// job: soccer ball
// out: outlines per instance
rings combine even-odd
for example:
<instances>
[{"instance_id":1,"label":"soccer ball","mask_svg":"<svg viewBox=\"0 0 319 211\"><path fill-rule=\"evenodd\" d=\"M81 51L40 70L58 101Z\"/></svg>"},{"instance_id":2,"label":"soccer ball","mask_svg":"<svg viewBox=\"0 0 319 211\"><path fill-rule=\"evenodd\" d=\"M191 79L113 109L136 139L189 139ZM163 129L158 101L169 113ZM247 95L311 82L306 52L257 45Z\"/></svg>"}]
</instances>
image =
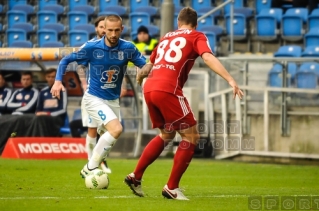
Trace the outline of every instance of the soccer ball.
<instances>
[{"instance_id":1,"label":"soccer ball","mask_svg":"<svg viewBox=\"0 0 319 211\"><path fill-rule=\"evenodd\" d=\"M105 172L100 169L94 169L93 172L85 177L85 184L87 188L92 189L107 189L109 185L109 180L108 176Z\"/></svg>"}]
</instances>

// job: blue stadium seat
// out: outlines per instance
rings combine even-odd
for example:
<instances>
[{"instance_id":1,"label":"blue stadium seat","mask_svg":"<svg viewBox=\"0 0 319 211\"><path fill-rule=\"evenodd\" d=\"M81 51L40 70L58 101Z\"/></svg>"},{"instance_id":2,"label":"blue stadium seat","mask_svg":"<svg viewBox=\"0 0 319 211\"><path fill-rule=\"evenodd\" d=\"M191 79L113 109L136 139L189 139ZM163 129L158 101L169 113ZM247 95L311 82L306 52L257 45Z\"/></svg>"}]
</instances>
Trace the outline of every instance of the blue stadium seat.
<instances>
[{"instance_id":1,"label":"blue stadium seat","mask_svg":"<svg viewBox=\"0 0 319 211\"><path fill-rule=\"evenodd\" d=\"M249 8L243 7L239 8L234 8L234 13L237 14L241 14L245 16L247 18L249 18L253 16L253 10Z\"/></svg>"},{"instance_id":2,"label":"blue stadium seat","mask_svg":"<svg viewBox=\"0 0 319 211\"><path fill-rule=\"evenodd\" d=\"M72 47L79 47L85 43L89 40L89 36L88 32L81 30L72 30L68 33L69 37L69 45Z\"/></svg>"},{"instance_id":3,"label":"blue stadium seat","mask_svg":"<svg viewBox=\"0 0 319 211\"><path fill-rule=\"evenodd\" d=\"M278 51L274 53L274 57L299 57L301 56L302 48L299 46L290 45L288 46L281 46L278 50Z\"/></svg>"},{"instance_id":4,"label":"blue stadium seat","mask_svg":"<svg viewBox=\"0 0 319 211\"><path fill-rule=\"evenodd\" d=\"M42 11L52 11L56 13L58 15L60 15L64 13L65 8L61 5L47 5L43 7Z\"/></svg>"},{"instance_id":5,"label":"blue stadium seat","mask_svg":"<svg viewBox=\"0 0 319 211\"><path fill-rule=\"evenodd\" d=\"M136 9L143 6L150 6L150 4L149 0L131 0L130 3L130 8L131 14L133 11L134 13Z\"/></svg>"},{"instance_id":6,"label":"blue stadium seat","mask_svg":"<svg viewBox=\"0 0 319 211\"><path fill-rule=\"evenodd\" d=\"M282 87L282 74L283 68L281 64L276 63L272 68L268 74L269 80L269 86L274 87ZM289 88L295 79L295 77L297 70L297 65L294 63L288 63L288 67L287 72L288 73L287 78L287 85Z\"/></svg>"},{"instance_id":7,"label":"blue stadium seat","mask_svg":"<svg viewBox=\"0 0 319 211\"><path fill-rule=\"evenodd\" d=\"M217 52L217 41L216 34L211 32L203 31L203 32L206 36L209 42L209 44L211 48L211 49L216 56Z\"/></svg>"},{"instance_id":8,"label":"blue stadium seat","mask_svg":"<svg viewBox=\"0 0 319 211\"><path fill-rule=\"evenodd\" d=\"M178 13L174 13L174 29L175 31L178 27L177 21Z\"/></svg>"},{"instance_id":9,"label":"blue stadium seat","mask_svg":"<svg viewBox=\"0 0 319 211\"><path fill-rule=\"evenodd\" d=\"M65 26L63 24L59 23L48 23L50 24L45 24L42 29L48 29L56 31L57 33L61 33L64 32L65 28Z\"/></svg>"},{"instance_id":10,"label":"blue stadium seat","mask_svg":"<svg viewBox=\"0 0 319 211\"><path fill-rule=\"evenodd\" d=\"M17 48L32 48L33 46L33 44L29 41L15 41L8 47Z\"/></svg>"},{"instance_id":11,"label":"blue stadium seat","mask_svg":"<svg viewBox=\"0 0 319 211\"><path fill-rule=\"evenodd\" d=\"M69 26L71 30L77 25L83 24L87 24L88 22L88 15L86 13L82 12L69 12L68 14L69 22Z\"/></svg>"},{"instance_id":12,"label":"blue stadium seat","mask_svg":"<svg viewBox=\"0 0 319 211\"><path fill-rule=\"evenodd\" d=\"M85 31L89 33L89 35L94 34L94 35L96 34L95 27L94 25L90 24L79 24L81 25L76 25L74 28L74 30L81 30Z\"/></svg>"},{"instance_id":13,"label":"blue stadium seat","mask_svg":"<svg viewBox=\"0 0 319 211\"><path fill-rule=\"evenodd\" d=\"M120 16L126 15L127 11L126 7L121 6L117 5L113 5L115 6L109 6L104 9L105 12L115 12Z\"/></svg>"},{"instance_id":14,"label":"blue stadium seat","mask_svg":"<svg viewBox=\"0 0 319 211\"><path fill-rule=\"evenodd\" d=\"M212 15L210 15L208 16L203 19L199 21L198 21L197 25L198 24L197 26L199 29L206 26L210 26L214 25L215 19L214 21L214 16ZM199 17L202 15L204 14L199 14Z\"/></svg>"},{"instance_id":15,"label":"blue stadium seat","mask_svg":"<svg viewBox=\"0 0 319 211\"><path fill-rule=\"evenodd\" d=\"M60 129L60 133L63 135L67 135L70 134L69 119L68 115L66 113L64 124Z\"/></svg>"},{"instance_id":16,"label":"blue stadium seat","mask_svg":"<svg viewBox=\"0 0 319 211\"><path fill-rule=\"evenodd\" d=\"M136 8L134 12L138 13L142 12L140 13L147 13L151 16L153 16L157 14L158 14L158 8L151 6L142 6L137 8Z\"/></svg>"},{"instance_id":17,"label":"blue stadium seat","mask_svg":"<svg viewBox=\"0 0 319 211\"><path fill-rule=\"evenodd\" d=\"M37 2L39 3L38 4L39 10L45 10L44 8L47 6L58 5L58 0L41 0Z\"/></svg>"},{"instance_id":18,"label":"blue stadium seat","mask_svg":"<svg viewBox=\"0 0 319 211\"><path fill-rule=\"evenodd\" d=\"M27 15L35 13L34 12L34 7L30 5L27 4L23 5L25 4L17 4L19 5L15 5L12 9L12 10L23 11L27 14Z\"/></svg>"},{"instance_id":19,"label":"blue stadium seat","mask_svg":"<svg viewBox=\"0 0 319 211\"><path fill-rule=\"evenodd\" d=\"M54 30L46 29L42 29L37 31L38 43L39 46L42 47L44 43L49 42L53 42L58 41L58 35L56 31Z\"/></svg>"},{"instance_id":20,"label":"blue stadium seat","mask_svg":"<svg viewBox=\"0 0 319 211\"><path fill-rule=\"evenodd\" d=\"M302 39L304 34L303 25L307 22L308 10L309 9L303 8L292 8L287 10L287 12L283 15L282 20L282 35L283 39L293 41L297 41Z\"/></svg>"},{"instance_id":21,"label":"blue stadium seat","mask_svg":"<svg viewBox=\"0 0 319 211\"><path fill-rule=\"evenodd\" d=\"M118 11L101 11L103 12L99 12L98 15L98 16L102 16L115 15L120 15L116 12Z\"/></svg>"},{"instance_id":22,"label":"blue stadium seat","mask_svg":"<svg viewBox=\"0 0 319 211\"><path fill-rule=\"evenodd\" d=\"M313 10L311 14L308 17L308 27L309 29L314 28L319 26L319 8L314 10Z\"/></svg>"},{"instance_id":23,"label":"blue stadium seat","mask_svg":"<svg viewBox=\"0 0 319 211\"><path fill-rule=\"evenodd\" d=\"M20 29L8 29L6 32L7 38L7 42L9 47L11 46L14 41L26 41L27 37L27 33L24 30Z\"/></svg>"},{"instance_id":24,"label":"blue stadium seat","mask_svg":"<svg viewBox=\"0 0 319 211\"><path fill-rule=\"evenodd\" d=\"M123 38L128 35L129 35L129 27L128 26L124 26L123 30L121 34L121 38Z\"/></svg>"},{"instance_id":25,"label":"blue stadium seat","mask_svg":"<svg viewBox=\"0 0 319 211\"><path fill-rule=\"evenodd\" d=\"M303 72L311 71L316 72L314 73L318 76L316 77L319 77L319 63L315 62L306 62L301 64L299 70L297 71L305 71Z\"/></svg>"},{"instance_id":26,"label":"blue stadium seat","mask_svg":"<svg viewBox=\"0 0 319 211\"><path fill-rule=\"evenodd\" d=\"M149 14L147 13L132 13L128 16L130 16L131 26L132 31L137 31L138 27L142 25L146 26L150 25L151 21L150 19L151 19Z\"/></svg>"},{"instance_id":27,"label":"blue stadium seat","mask_svg":"<svg viewBox=\"0 0 319 211\"><path fill-rule=\"evenodd\" d=\"M3 5L0 4L0 13L2 13L3 9Z\"/></svg>"},{"instance_id":28,"label":"blue stadium seat","mask_svg":"<svg viewBox=\"0 0 319 211\"><path fill-rule=\"evenodd\" d=\"M32 24L28 23L17 23L15 24L10 28L15 29L21 29L25 31L26 33L30 33L30 32L34 31L34 26Z\"/></svg>"},{"instance_id":29,"label":"blue stadium seat","mask_svg":"<svg viewBox=\"0 0 319 211\"><path fill-rule=\"evenodd\" d=\"M99 10L100 12L105 11L105 9L111 6L115 6L119 5L119 0L99 0Z\"/></svg>"},{"instance_id":30,"label":"blue stadium seat","mask_svg":"<svg viewBox=\"0 0 319 211\"><path fill-rule=\"evenodd\" d=\"M88 5L88 4L87 0L69 0L69 11L73 11L73 10L76 6L83 5Z\"/></svg>"},{"instance_id":31,"label":"blue stadium seat","mask_svg":"<svg viewBox=\"0 0 319 211\"><path fill-rule=\"evenodd\" d=\"M235 0L234 3L234 9L236 8L240 8L244 7L244 3L243 0ZM229 14L230 12L230 4L227 4L224 8L224 14ZM226 0L224 0L225 3Z\"/></svg>"},{"instance_id":32,"label":"blue stadium seat","mask_svg":"<svg viewBox=\"0 0 319 211\"><path fill-rule=\"evenodd\" d=\"M255 24L256 22L256 35L259 39L266 40L273 40L277 39L277 35L279 34L279 25L281 20L282 14L282 9L277 8L279 9L264 9L255 17L256 19Z\"/></svg>"},{"instance_id":33,"label":"blue stadium seat","mask_svg":"<svg viewBox=\"0 0 319 211\"><path fill-rule=\"evenodd\" d=\"M3 26L0 22L0 31L2 31L3 30Z\"/></svg>"},{"instance_id":34,"label":"blue stadium seat","mask_svg":"<svg viewBox=\"0 0 319 211\"><path fill-rule=\"evenodd\" d=\"M308 46L310 47L306 47L304 51L303 51L301 56L304 57L319 57L319 46Z\"/></svg>"},{"instance_id":35,"label":"blue stadium seat","mask_svg":"<svg viewBox=\"0 0 319 211\"><path fill-rule=\"evenodd\" d=\"M174 9L174 13L179 13L181 10L182 9L184 8L181 6L175 6Z\"/></svg>"},{"instance_id":36,"label":"blue stadium seat","mask_svg":"<svg viewBox=\"0 0 319 211\"><path fill-rule=\"evenodd\" d=\"M213 9L215 8L213 7L204 7L197 10L198 15L199 14L204 14L212 10ZM215 17L213 18L218 17L221 15L221 10L218 10L211 14L213 16ZM200 16L201 15L197 16L200 17Z\"/></svg>"},{"instance_id":37,"label":"blue stadium seat","mask_svg":"<svg viewBox=\"0 0 319 211\"><path fill-rule=\"evenodd\" d=\"M7 12L8 28L12 27L14 24L19 23L23 23L27 22L27 14L25 12L21 11L16 11L12 10Z\"/></svg>"},{"instance_id":38,"label":"blue stadium seat","mask_svg":"<svg viewBox=\"0 0 319 211\"><path fill-rule=\"evenodd\" d=\"M52 23L57 23L57 20L58 18L56 13L52 11L39 11L37 14L38 21L38 25L39 29L41 29L45 26L44 25Z\"/></svg>"},{"instance_id":39,"label":"blue stadium seat","mask_svg":"<svg viewBox=\"0 0 319 211\"><path fill-rule=\"evenodd\" d=\"M47 42L45 43L41 46L39 47L52 48L50 47L54 48L57 48L64 47L64 44L62 42L58 41L54 42Z\"/></svg>"},{"instance_id":40,"label":"blue stadium seat","mask_svg":"<svg viewBox=\"0 0 319 211\"><path fill-rule=\"evenodd\" d=\"M306 34L304 38L305 39L305 43L304 41L306 47L313 46L319 46L319 26L316 28L311 28L309 32L307 33Z\"/></svg>"},{"instance_id":41,"label":"blue stadium seat","mask_svg":"<svg viewBox=\"0 0 319 211\"><path fill-rule=\"evenodd\" d=\"M27 4L27 0L10 0L8 1L9 5L9 10L13 10L11 9L16 5L23 5Z\"/></svg>"},{"instance_id":42,"label":"blue stadium seat","mask_svg":"<svg viewBox=\"0 0 319 211\"><path fill-rule=\"evenodd\" d=\"M191 1L192 3L192 8L197 11L202 8L211 8L212 6L211 1L209 0L204 1L202 0L193 0Z\"/></svg>"},{"instance_id":43,"label":"blue stadium seat","mask_svg":"<svg viewBox=\"0 0 319 211\"><path fill-rule=\"evenodd\" d=\"M93 6L87 5L77 5L79 6L75 6L72 11L77 12L83 12L87 14L88 16L92 15L95 11L95 8Z\"/></svg>"},{"instance_id":44,"label":"blue stadium seat","mask_svg":"<svg viewBox=\"0 0 319 211\"><path fill-rule=\"evenodd\" d=\"M72 120L77 120L82 119L81 110L82 109L78 109L74 110L74 111L73 115Z\"/></svg>"},{"instance_id":45,"label":"blue stadium seat","mask_svg":"<svg viewBox=\"0 0 319 211\"><path fill-rule=\"evenodd\" d=\"M200 31L204 31L213 33L217 36L219 36L223 34L224 33L224 29L222 27L214 25L210 25L212 26L205 26L198 28Z\"/></svg>"},{"instance_id":46,"label":"blue stadium seat","mask_svg":"<svg viewBox=\"0 0 319 211\"><path fill-rule=\"evenodd\" d=\"M313 71L298 71L296 74L296 86L297 88L310 89L315 89L317 88L318 78L315 72Z\"/></svg>"},{"instance_id":47,"label":"blue stadium seat","mask_svg":"<svg viewBox=\"0 0 319 211\"><path fill-rule=\"evenodd\" d=\"M230 24L234 25L233 26L234 38L234 40L240 40L245 39L247 34L246 25L246 18L244 15L240 14L234 14L234 16L233 23L230 23L230 15L227 15L225 16L226 20L226 33L229 37L230 33Z\"/></svg>"},{"instance_id":48,"label":"blue stadium seat","mask_svg":"<svg viewBox=\"0 0 319 211\"><path fill-rule=\"evenodd\" d=\"M270 9L271 7L271 1L273 0L256 0L255 3L255 8L256 14L258 14L264 9Z\"/></svg>"}]
</instances>

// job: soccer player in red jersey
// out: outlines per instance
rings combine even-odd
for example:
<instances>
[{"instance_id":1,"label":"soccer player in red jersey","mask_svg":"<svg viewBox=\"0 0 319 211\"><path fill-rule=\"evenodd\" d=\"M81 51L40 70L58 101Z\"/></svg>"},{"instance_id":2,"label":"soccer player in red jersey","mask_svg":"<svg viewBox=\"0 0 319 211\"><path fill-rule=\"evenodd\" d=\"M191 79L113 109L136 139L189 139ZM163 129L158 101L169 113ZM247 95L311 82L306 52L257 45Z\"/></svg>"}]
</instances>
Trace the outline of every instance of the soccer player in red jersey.
<instances>
[{"instance_id":1,"label":"soccer player in red jersey","mask_svg":"<svg viewBox=\"0 0 319 211\"><path fill-rule=\"evenodd\" d=\"M166 34L161 40L150 56L150 63L137 72L137 82L141 85L144 78L148 76L143 88L145 100L148 107L153 128L160 128L160 134L151 140L145 148L133 173L127 175L124 181L136 195L143 197L144 195L141 186L141 181L143 174L147 167L157 159L167 144L174 139L177 131L181 135L182 139L174 157L173 167L168 181L161 192L163 196L170 199L183 200L188 200L179 189L179 183L182 176L192 159L197 142L200 138L196 125L197 123L193 113L186 99L183 95L182 89L187 79L196 57L201 56L205 63L215 72L225 79L233 89L233 97L242 98L243 93L238 87L235 81L214 55L211 50L207 38L203 33L196 31L197 21L197 15L196 11L189 7L185 7L180 12L178 16L178 30Z\"/></svg>"}]
</instances>

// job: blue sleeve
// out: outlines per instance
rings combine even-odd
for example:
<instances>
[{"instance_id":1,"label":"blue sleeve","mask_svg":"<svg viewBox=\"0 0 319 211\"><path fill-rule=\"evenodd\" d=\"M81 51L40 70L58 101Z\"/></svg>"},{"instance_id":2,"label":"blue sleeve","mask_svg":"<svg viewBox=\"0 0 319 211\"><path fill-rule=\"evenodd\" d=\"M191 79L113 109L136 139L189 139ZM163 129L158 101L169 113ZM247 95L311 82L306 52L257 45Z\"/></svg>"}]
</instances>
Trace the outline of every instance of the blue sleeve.
<instances>
[{"instance_id":1,"label":"blue sleeve","mask_svg":"<svg viewBox=\"0 0 319 211\"><path fill-rule=\"evenodd\" d=\"M16 109L22 106L22 103L20 102L16 102L16 95L20 93L19 90L16 90L12 95L10 99L7 104L7 109L11 111Z\"/></svg>"},{"instance_id":2,"label":"blue sleeve","mask_svg":"<svg viewBox=\"0 0 319 211\"><path fill-rule=\"evenodd\" d=\"M134 50L132 56L131 62L135 64L134 65L140 68L142 68L146 63L146 59L134 45L132 43L132 47Z\"/></svg>"},{"instance_id":3,"label":"blue sleeve","mask_svg":"<svg viewBox=\"0 0 319 211\"><path fill-rule=\"evenodd\" d=\"M0 104L0 109L3 109L1 110L5 109L10 98L12 93L12 90L10 89L5 88L4 92L6 93L4 94L2 102Z\"/></svg>"},{"instance_id":4,"label":"blue sleeve","mask_svg":"<svg viewBox=\"0 0 319 211\"><path fill-rule=\"evenodd\" d=\"M43 106L44 102L42 92L42 90L39 94L38 102L37 103L36 112L43 111Z\"/></svg>"},{"instance_id":5,"label":"blue sleeve","mask_svg":"<svg viewBox=\"0 0 319 211\"><path fill-rule=\"evenodd\" d=\"M62 81L63 77L64 73L65 74L68 64L69 64L72 62L76 62L79 64L87 63L88 65L90 52L91 45L87 42L76 52L71 53L71 54L66 56L63 58L62 59L59 64L58 67L55 80Z\"/></svg>"}]
</instances>

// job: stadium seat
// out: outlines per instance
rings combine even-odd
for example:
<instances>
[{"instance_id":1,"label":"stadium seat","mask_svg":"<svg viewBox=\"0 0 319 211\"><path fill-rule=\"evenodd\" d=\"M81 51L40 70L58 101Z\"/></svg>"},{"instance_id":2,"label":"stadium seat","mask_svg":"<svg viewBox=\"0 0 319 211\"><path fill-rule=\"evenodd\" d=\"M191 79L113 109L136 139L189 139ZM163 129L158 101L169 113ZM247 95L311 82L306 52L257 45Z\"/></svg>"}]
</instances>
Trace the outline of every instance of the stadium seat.
<instances>
[{"instance_id":1,"label":"stadium seat","mask_svg":"<svg viewBox=\"0 0 319 211\"><path fill-rule=\"evenodd\" d=\"M302 63L300 66L298 71L305 71L303 72L311 71L316 72L314 73L318 76L316 77L319 77L319 63L315 62L304 62L306 63Z\"/></svg>"},{"instance_id":2,"label":"stadium seat","mask_svg":"<svg viewBox=\"0 0 319 211\"><path fill-rule=\"evenodd\" d=\"M150 15L147 13L132 13L128 16L130 16L131 26L132 31L137 31L138 27L142 25L146 26L150 25L151 21L150 20Z\"/></svg>"},{"instance_id":3,"label":"stadium seat","mask_svg":"<svg viewBox=\"0 0 319 211\"><path fill-rule=\"evenodd\" d=\"M276 40L279 33L279 25L281 21L282 13L282 9L277 8L279 9L264 9L255 17L256 29L256 35L259 39L264 40Z\"/></svg>"},{"instance_id":4,"label":"stadium seat","mask_svg":"<svg viewBox=\"0 0 319 211\"><path fill-rule=\"evenodd\" d=\"M42 29L37 31L38 43L39 46L42 47L44 43L49 42L54 42L58 41L58 35L56 31L54 30L46 29Z\"/></svg>"},{"instance_id":5,"label":"stadium seat","mask_svg":"<svg viewBox=\"0 0 319 211\"><path fill-rule=\"evenodd\" d=\"M233 26L233 30L234 38L236 40L241 40L246 38L246 32L247 34L246 25L246 18L244 15L240 14L234 14L234 16L233 23L230 23L230 15L227 15L225 16L226 20L226 33L229 37L230 33L230 24L234 25Z\"/></svg>"},{"instance_id":6,"label":"stadium seat","mask_svg":"<svg viewBox=\"0 0 319 211\"><path fill-rule=\"evenodd\" d=\"M314 46L319 46L319 26L316 28L311 28L309 32L307 33L306 34L304 38L305 40L305 47Z\"/></svg>"},{"instance_id":7,"label":"stadium seat","mask_svg":"<svg viewBox=\"0 0 319 211\"><path fill-rule=\"evenodd\" d=\"M58 15L60 15L64 13L65 8L63 6L59 5L47 5L43 7L42 11L52 11L56 13Z\"/></svg>"},{"instance_id":8,"label":"stadium seat","mask_svg":"<svg viewBox=\"0 0 319 211\"><path fill-rule=\"evenodd\" d=\"M0 4L0 13L4 12L3 11L3 6L4 5Z\"/></svg>"},{"instance_id":9,"label":"stadium seat","mask_svg":"<svg viewBox=\"0 0 319 211\"><path fill-rule=\"evenodd\" d=\"M255 8L256 14L258 14L264 9L270 9L271 7L271 0L256 0L255 3Z\"/></svg>"},{"instance_id":10,"label":"stadium seat","mask_svg":"<svg viewBox=\"0 0 319 211\"><path fill-rule=\"evenodd\" d=\"M213 7L204 7L199 9L198 9L197 13L200 14L204 14L212 10L213 9L215 8ZM219 17L221 14L221 10L219 10L215 11L215 12L211 14L214 18ZM200 17L200 16L201 15L197 16Z\"/></svg>"},{"instance_id":11,"label":"stadium seat","mask_svg":"<svg viewBox=\"0 0 319 211\"><path fill-rule=\"evenodd\" d=\"M193 0L191 1L192 3L192 8L197 11L202 8L211 8L212 6L211 1L209 0L204 1L202 0Z\"/></svg>"},{"instance_id":12,"label":"stadium seat","mask_svg":"<svg viewBox=\"0 0 319 211\"><path fill-rule=\"evenodd\" d=\"M216 34L211 32L203 31L202 31L205 35L207 38L209 42L210 47L211 49L216 56L217 53L217 41Z\"/></svg>"},{"instance_id":13,"label":"stadium seat","mask_svg":"<svg viewBox=\"0 0 319 211\"><path fill-rule=\"evenodd\" d=\"M15 29L21 29L25 31L26 33L30 33L30 32L34 31L34 26L32 24L28 23L17 23L15 24L10 28Z\"/></svg>"},{"instance_id":14,"label":"stadium seat","mask_svg":"<svg viewBox=\"0 0 319 211\"><path fill-rule=\"evenodd\" d=\"M120 16L126 15L127 11L126 7L121 6L117 5L113 5L115 6L110 6L105 8L104 11L105 12L115 12Z\"/></svg>"},{"instance_id":15,"label":"stadium seat","mask_svg":"<svg viewBox=\"0 0 319 211\"><path fill-rule=\"evenodd\" d=\"M283 68L281 64L276 63L272 68L269 73L268 75L269 79L269 86L274 87L283 87L282 82L282 74ZM287 79L287 87L290 87L293 82L294 82L296 73L297 71L297 65L294 63L289 62L288 65L287 74L288 72Z\"/></svg>"},{"instance_id":16,"label":"stadium seat","mask_svg":"<svg viewBox=\"0 0 319 211\"><path fill-rule=\"evenodd\" d=\"M181 10L182 9L184 8L181 6L175 6L174 9L174 13L179 13Z\"/></svg>"},{"instance_id":17,"label":"stadium seat","mask_svg":"<svg viewBox=\"0 0 319 211\"><path fill-rule=\"evenodd\" d=\"M295 46L291 45L289 46L281 46L278 50L278 51L274 53L274 57L299 57L301 56L302 48L299 46Z\"/></svg>"},{"instance_id":18,"label":"stadium seat","mask_svg":"<svg viewBox=\"0 0 319 211\"><path fill-rule=\"evenodd\" d=\"M76 25L74 28L74 30L82 30L88 32L89 35L96 34L95 27L94 25L90 24L79 24L81 25Z\"/></svg>"},{"instance_id":19,"label":"stadium seat","mask_svg":"<svg viewBox=\"0 0 319 211\"><path fill-rule=\"evenodd\" d=\"M47 42L45 43L41 46L39 47L52 48L50 47L55 48L64 47L64 44L62 42L58 41L54 42Z\"/></svg>"},{"instance_id":20,"label":"stadium seat","mask_svg":"<svg viewBox=\"0 0 319 211\"><path fill-rule=\"evenodd\" d=\"M63 24L59 23L48 23L50 24L45 24L42 29L48 29L56 31L57 33L61 33L64 32L65 28L65 26Z\"/></svg>"},{"instance_id":21,"label":"stadium seat","mask_svg":"<svg viewBox=\"0 0 319 211\"><path fill-rule=\"evenodd\" d=\"M60 129L60 133L63 135L67 135L70 134L69 119L68 115L66 113L64 124Z\"/></svg>"},{"instance_id":22,"label":"stadium seat","mask_svg":"<svg viewBox=\"0 0 319 211\"><path fill-rule=\"evenodd\" d=\"M293 41L297 41L302 39L304 34L303 25L307 22L308 10L309 9L303 8L290 8L292 9L288 9L286 13L282 16L282 35L283 39Z\"/></svg>"},{"instance_id":23,"label":"stadium seat","mask_svg":"<svg viewBox=\"0 0 319 211\"><path fill-rule=\"evenodd\" d=\"M32 48L33 46L33 44L29 41L15 41L8 47L17 48Z\"/></svg>"},{"instance_id":24,"label":"stadium seat","mask_svg":"<svg viewBox=\"0 0 319 211\"><path fill-rule=\"evenodd\" d=\"M82 12L70 12L68 13L69 23L69 27L72 31L76 25L84 24L87 24L88 22L88 15L86 13Z\"/></svg>"},{"instance_id":25,"label":"stadium seat","mask_svg":"<svg viewBox=\"0 0 319 211\"><path fill-rule=\"evenodd\" d=\"M119 4L119 0L99 0L99 10L100 12L105 11L105 9L111 6L118 6Z\"/></svg>"},{"instance_id":26,"label":"stadium seat","mask_svg":"<svg viewBox=\"0 0 319 211\"><path fill-rule=\"evenodd\" d=\"M222 27L214 25L210 25L212 26L204 26L199 28L200 31L204 31L213 33L217 36L219 36L223 34L224 33L224 29Z\"/></svg>"},{"instance_id":27,"label":"stadium seat","mask_svg":"<svg viewBox=\"0 0 319 211\"><path fill-rule=\"evenodd\" d=\"M13 10L11 9L16 5L23 5L27 4L27 0L10 0L8 1L9 5L9 10Z\"/></svg>"},{"instance_id":28,"label":"stadium seat","mask_svg":"<svg viewBox=\"0 0 319 211\"><path fill-rule=\"evenodd\" d=\"M310 47L306 47L301 56L304 57L319 57L319 46L308 46Z\"/></svg>"},{"instance_id":29,"label":"stadium seat","mask_svg":"<svg viewBox=\"0 0 319 211\"><path fill-rule=\"evenodd\" d=\"M27 33L24 30L20 29L8 29L6 32L7 38L7 42L9 47L11 46L14 41L26 41L27 37Z\"/></svg>"},{"instance_id":30,"label":"stadium seat","mask_svg":"<svg viewBox=\"0 0 319 211\"><path fill-rule=\"evenodd\" d=\"M88 4L87 0L71 0L67 1L69 2L69 11L73 11L73 10L76 6L83 5L88 5Z\"/></svg>"},{"instance_id":31,"label":"stadium seat","mask_svg":"<svg viewBox=\"0 0 319 211\"><path fill-rule=\"evenodd\" d=\"M214 25L214 16L212 15L210 15L206 17L205 18L199 21L198 20L198 24L197 26L199 29L206 26L210 26ZM199 14L199 17L203 15L204 14Z\"/></svg>"},{"instance_id":32,"label":"stadium seat","mask_svg":"<svg viewBox=\"0 0 319 211\"><path fill-rule=\"evenodd\" d=\"M118 15L120 15L115 11L101 11L103 12L99 12L98 15L98 16L102 16L115 15L113 14Z\"/></svg>"},{"instance_id":33,"label":"stadium seat","mask_svg":"<svg viewBox=\"0 0 319 211\"><path fill-rule=\"evenodd\" d=\"M140 7L146 6L150 6L150 4L149 0L131 0L130 3L130 10L131 14L133 11L134 13L136 9Z\"/></svg>"},{"instance_id":34,"label":"stadium seat","mask_svg":"<svg viewBox=\"0 0 319 211\"><path fill-rule=\"evenodd\" d=\"M142 6L137 8L136 8L134 12L138 13L142 12L140 13L147 13L151 16L153 16L157 14L158 14L158 8L151 6Z\"/></svg>"},{"instance_id":35,"label":"stadium seat","mask_svg":"<svg viewBox=\"0 0 319 211\"><path fill-rule=\"evenodd\" d=\"M23 11L27 14L27 15L35 13L34 12L34 7L30 5L27 4L23 5L25 4L17 4L19 5L15 5L12 9L12 10Z\"/></svg>"},{"instance_id":36,"label":"stadium seat","mask_svg":"<svg viewBox=\"0 0 319 211\"><path fill-rule=\"evenodd\" d=\"M314 10L313 10L311 14L308 17L308 29L311 29L319 26L319 8Z\"/></svg>"},{"instance_id":37,"label":"stadium seat","mask_svg":"<svg viewBox=\"0 0 319 211\"><path fill-rule=\"evenodd\" d=\"M77 12L83 12L87 14L88 16L92 15L95 11L95 8L93 6L87 5L77 5L79 6L75 6L72 11Z\"/></svg>"},{"instance_id":38,"label":"stadium seat","mask_svg":"<svg viewBox=\"0 0 319 211\"><path fill-rule=\"evenodd\" d=\"M81 113L81 109L75 109L73 115L72 120L77 120L82 119Z\"/></svg>"},{"instance_id":39,"label":"stadium seat","mask_svg":"<svg viewBox=\"0 0 319 211\"><path fill-rule=\"evenodd\" d=\"M51 11L39 11L37 14L38 21L38 25L39 29L42 29L44 25L52 23L57 23L57 14L55 12Z\"/></svg>"},{"instance_id":40,"label":"stadium seat","mask_svg":"<svg viewBox=\"0 0 319 211\"><path fill-rule=\"evenodd\" d=\"M241 7L243 8L234 8L234 13L237 14L241 14L245 16L247 18L249 18L253 16L253 10L249 8Z\"/></svg>"},{"instance_id":41,"label":"stadium seat","mask_svg":"<svg viewBox=\"0 0 319 211\"><path fill-rule=\"evenodd\" d=\"M47 6L58 5L58 0L41 0L37 2L39 3L38 4L39 10L45 10L44 8Z\"/></svg>"},{"instance_id":42,"label":"stadium seat","mask_svg":"<svg viewBox=\"0 0 319 211\"><path fill-rule=\"evenodd\" d=\"M78 47L82 45L88 41L89 39L89 33L85 31L81 30L72 30L68 33L69 37L69 45L72 47Z\"/></svg>"},{"instance_id":43,"label":"stadium seat","mask_svg":"<svg viewBox=\"0 0 319 211\"><path fill-rule=\"evenodd\" d=\"M315 72L313 71L298 71L296 74L296 86L297 88L310 89L316 89L317 87L318 82L318 78Z\"/></svg>"},{"instance_id":44,"label":"stadium seat","mask_svg":"<svg viewBox=\"0 0 319 211\"><path fill-rule=\"evenodd\" d=\"M175 31L178 27L177 22L178 13L174 13L174 29Z\"/></svg>"},{"instance_id":45,"label":"stadium seat","mask_svg":"<svg viewBox=\"0 0 319 211\"><path fill-rule=\"evenodd\" d=\"M27 22L27 13L23 11L16 11L12 10L7 12L8 28L12 27L14 24L19 23L23 23Z\"/></svg>"},{"instance_id":46,"label":"stadium seat","mask_svg":"<svg viewBox=\"0 0 319 211\"><path fill-rule=\"evenodd\" d=\"M240 8L244 7L244 3L243 1L245 0L235 0L234 3L234 9L236 8ZM224 14L229 14L230 12L230 4L227 4L224 8ZM224 0L225 3L226 0Z\"/></svg>"}]
</instances>

